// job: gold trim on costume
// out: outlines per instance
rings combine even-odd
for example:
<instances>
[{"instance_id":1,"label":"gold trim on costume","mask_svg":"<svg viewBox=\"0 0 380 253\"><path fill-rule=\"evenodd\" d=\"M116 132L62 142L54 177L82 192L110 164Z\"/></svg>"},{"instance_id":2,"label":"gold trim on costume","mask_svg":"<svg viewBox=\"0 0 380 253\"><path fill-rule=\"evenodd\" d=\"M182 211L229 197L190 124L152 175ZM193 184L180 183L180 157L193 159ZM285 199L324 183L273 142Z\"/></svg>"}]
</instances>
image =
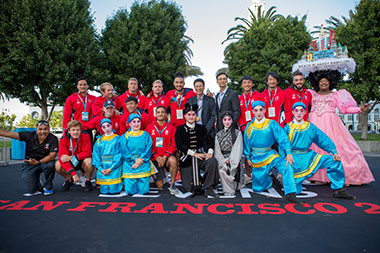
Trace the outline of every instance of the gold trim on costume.
<instances>
[{"instance_id":1,"label":"gold trim on costume","mask_svg":"<svg viewBox=\"0 0 380 253\"><path fill-rule=\"evenodd\" d=\"M304 177L310 174L315 168L318 164L322 156L321 154L317 154L314 158L313 161L306 170L300 172L294 173L294 178L299 178Z\"/></svg>"},{"instance_id":2,"label":"gold trim on costume","mask_svg":"<svg viewBox=\"0 0 380 253\"><path fill-rule=\"evenodd\" d=\"M271 163L275 158L280 157L278 154L273 154L271 155L262 161L257 163L253 163L253 166L251 167L258 168L263 167Z\"/></svg>"}]
</instances>

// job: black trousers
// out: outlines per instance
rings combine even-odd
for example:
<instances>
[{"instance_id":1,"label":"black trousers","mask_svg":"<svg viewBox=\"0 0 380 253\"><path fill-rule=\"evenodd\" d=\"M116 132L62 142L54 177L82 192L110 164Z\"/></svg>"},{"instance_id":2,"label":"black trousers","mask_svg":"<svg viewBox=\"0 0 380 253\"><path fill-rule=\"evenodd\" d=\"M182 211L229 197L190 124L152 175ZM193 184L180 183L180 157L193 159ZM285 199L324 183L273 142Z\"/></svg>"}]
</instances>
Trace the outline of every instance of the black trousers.
<instances>
[{"instance_id":1,"label":"black trousers","mask_svg":"<svg viewBox=\"0 0 380 253\"><path fill-rule=\"evenodd\" d=\"M43 163L38 165L31 165L26 162L22 165L22 178L25 184L28 193L34 193L37 191L42 191L42 187L44 187L49 190L53 188L52 182L54 178L55 170L55 160L54 160L47 163ZM45 181L43 186L41 186L40 181L40 176L43 172L44 173Z\"/></svg>"},{"instance_id":2,"label":"black trousers","mask_svg":"<svg viewBox=\"0 0 380 253\"><path fill-rule=\"evenodd\" d=\"M196 189L202 188L202 181L205 189L212 187L216 187L218 185L219 181L218 164L217 160L213 157L207 160L201 160L192 156L192 163L190 166L182 167L180 169L181 176L183 188L188 192L192 192ZM200 175L200 171L204 171L203 177L202 179Z\"/></svg>"}]
</instances>

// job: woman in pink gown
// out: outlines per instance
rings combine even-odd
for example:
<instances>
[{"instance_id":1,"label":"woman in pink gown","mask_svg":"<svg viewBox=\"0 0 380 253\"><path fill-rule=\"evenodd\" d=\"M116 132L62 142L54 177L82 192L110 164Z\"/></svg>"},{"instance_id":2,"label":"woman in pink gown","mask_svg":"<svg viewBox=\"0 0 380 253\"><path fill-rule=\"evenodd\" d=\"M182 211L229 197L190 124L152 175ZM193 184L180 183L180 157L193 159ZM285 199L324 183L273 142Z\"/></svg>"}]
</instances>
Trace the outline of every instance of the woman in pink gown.
<instances>
[{"instance_id":1,"label":"woman in pink gown","mask_svg":"<svg viewBox=\"0 0 380 253\"><path fill-rule=\"evenodd\" d=\"M355 101L349 92L343 89L335 92L331 91L337 86L340 76L339 71L317 71L309 75L309 80L313 87L312 96L312 105L309 117L309 121L314 124L330 137L336 145L338 153L342 158L343 167L345 172L345 185L356 185L367 184L375 180L363 155L359 147L336 113L336 107L343 114L351 114L363 112L368 109L368 104L358 107ZM321 169L314 176L310 178L311 181L326 182L330 182L325 169ZM314 145L312 149L319 153L327 153Z\"/></svg>"}]
</instances>

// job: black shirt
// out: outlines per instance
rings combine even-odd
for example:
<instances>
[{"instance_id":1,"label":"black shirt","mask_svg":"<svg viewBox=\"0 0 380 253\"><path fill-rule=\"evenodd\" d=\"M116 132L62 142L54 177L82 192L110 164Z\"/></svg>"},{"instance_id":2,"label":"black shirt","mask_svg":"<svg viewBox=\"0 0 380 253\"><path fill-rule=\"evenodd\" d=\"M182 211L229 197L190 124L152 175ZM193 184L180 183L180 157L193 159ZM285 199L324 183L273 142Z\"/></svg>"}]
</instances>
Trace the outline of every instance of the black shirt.
<instances>
[{"instance_id":1,"label":"black shirt","mask_svg":"<svg viewBox=\"0 0 380 253\"><path fill-rule=\"evenodd\" d=\"M50 154L50 152L58 152L58 141L57 137L50 133L44 142L40 144L38 138L37 134L34 130L34 132L28 131L24 131L26 132L19 132L20 141L26 141L25 159L33 158L37 160L40 160Z\"/></svg>"}]
</instances>

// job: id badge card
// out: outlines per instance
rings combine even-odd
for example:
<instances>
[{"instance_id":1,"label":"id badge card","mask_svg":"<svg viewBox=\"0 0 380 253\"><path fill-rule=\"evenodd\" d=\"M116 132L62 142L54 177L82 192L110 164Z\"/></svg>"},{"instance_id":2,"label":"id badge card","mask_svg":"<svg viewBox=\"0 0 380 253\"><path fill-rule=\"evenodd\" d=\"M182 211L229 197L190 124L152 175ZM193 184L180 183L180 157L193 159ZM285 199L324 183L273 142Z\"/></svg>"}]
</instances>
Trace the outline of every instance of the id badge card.
<instances>
[{"instance_id":1,"label":"id badge card","mask_svg":"<svg viewBox=\"0 0 380 253\"><path fill-rule=\"evenodd\" d=\"M183 119L183 110L181 109L177 109L176 112L177 119Z\"/></svg>"},{"instance_id":2,"label":"id badge card","mask_svg":"<svg viewBox=\"0 0 380 253\"><path fill-rule=\"evenodd\" d=\"M275 107L269 107L268 110L268 117L275 117Z\"/></svg>"},{"instance_id":3,"label":"id badge card","mask_svg":"<svg viewBox=\"0 0 380 253\"><path fill-rule=\"evenodd\" d=\"M246 121L251 121L252 120L250 111L246 111L245 113L245 117Z\"/></svg>"},{"instance_id":4,"label":"id badge card","mask_svg":"<svg viewBox=\"0 0 380 253\"><path fill-rule=\"evenodd\" d=\"M87 112L82 112L82 121L88 121L89 119L89 113Z\"/></svg>"},{"instance_id":5,"label":"id badge card","mask_svg":"<svg viewBox=\"0 0 380 253\"><path fill-rule=\"evenodd\" d=\"M71 162L74 167L76 167L77 166L79 162L77 158L74 156L71 158Z\"/></svg>"},{"instance_id":6,"label":"id badge card","mask_svg":"<svg viewBox=\"0 0 380 253\"><path fill-rule=\"evenodd\" d=\"M156 137L156 147L160 148L163 147L163 137Z\"/></svg>"},{"instance_id":7,"label":"id badge card","mask_svg":"<svg viewBox=\"0 0 380 253\"><path fill-rule=\"evenodd\" d=\"M153 109L153 113L154 117L156 117L156 113L157 107L154 107Z\"/></svg>"}]
</instances>

